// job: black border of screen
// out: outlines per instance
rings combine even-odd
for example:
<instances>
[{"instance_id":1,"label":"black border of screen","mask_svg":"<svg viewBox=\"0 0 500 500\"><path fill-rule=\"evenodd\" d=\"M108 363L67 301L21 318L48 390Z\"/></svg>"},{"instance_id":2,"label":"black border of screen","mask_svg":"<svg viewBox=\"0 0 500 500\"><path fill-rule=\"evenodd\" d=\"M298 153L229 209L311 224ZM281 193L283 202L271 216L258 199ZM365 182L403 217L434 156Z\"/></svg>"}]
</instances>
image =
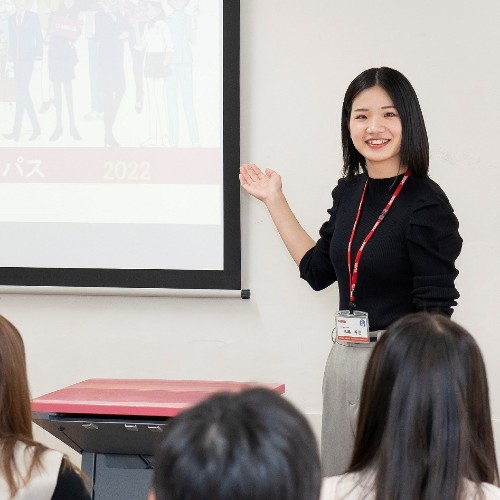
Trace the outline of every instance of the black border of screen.
<instances>
[{"instance_id":1,"label":"black border of screen","mask_svg":"<svg viewBox=\"0 0 500 500\"><path fill-rule=\"evenodd\" d=\"M240 0L222 0L223 12L223 173L224 269L220 271L204 270L133 269L55 268L0 267L0 285L17 286L107 288L208 289L237 290L241 289L241 248L240 225L240 191L238 178L240 139L239 66L240 42ZM200 252L204 246L200 241Z\"/></svg>"}]
</instances>

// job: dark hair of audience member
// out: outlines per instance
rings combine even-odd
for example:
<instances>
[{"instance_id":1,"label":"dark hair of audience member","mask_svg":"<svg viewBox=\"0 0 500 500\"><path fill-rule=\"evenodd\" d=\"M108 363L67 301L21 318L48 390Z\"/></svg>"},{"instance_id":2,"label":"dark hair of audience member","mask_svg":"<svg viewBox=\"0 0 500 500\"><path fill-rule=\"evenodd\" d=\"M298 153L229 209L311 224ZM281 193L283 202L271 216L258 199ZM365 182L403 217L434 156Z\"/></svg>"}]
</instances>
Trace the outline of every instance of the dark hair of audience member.
<instances>
[{"instance_id":1,"label":"dark hair of audience member","mask_svg":"<svg viewBox=\"0 0 500 500\"><path fill-rule=\"evenodd\" d=\"M348 472L359 472L372 467L375 471L375 483L376 499L453 500L460 499L465 477L477 484L483 482L498 484L498 470L495 453L486 372L481 352L475 340L466 330L446 317L424 313L414 313L395 322L379 340L369 361L363 384L355 447Z\"/></svg>"},{"instance_id":2,"label":"dark hair of audience member","mask_svg":"<svg viewBox=\"0 0 500 500\"><path fill-rule=\"evenodd\" d=\"M157 500L313 500L319 498L321 483L319 457L315 437L304 416L286 399L267 389L256 388L238 393L223 393L217 394L174 418L166 428L166 435L156 456L153 487Z\"/></svg>"}]
</instances>

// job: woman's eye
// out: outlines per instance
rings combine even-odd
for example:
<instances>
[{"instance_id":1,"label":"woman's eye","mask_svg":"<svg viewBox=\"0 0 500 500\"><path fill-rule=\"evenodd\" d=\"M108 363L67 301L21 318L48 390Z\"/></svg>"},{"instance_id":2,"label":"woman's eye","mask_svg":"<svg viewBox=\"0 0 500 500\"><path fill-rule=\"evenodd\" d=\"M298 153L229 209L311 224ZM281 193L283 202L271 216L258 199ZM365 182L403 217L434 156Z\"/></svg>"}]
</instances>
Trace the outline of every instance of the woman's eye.
<instances>
[{"instance_id":1,"label":"woman's eye","mask_svg":"<svg viewBox=\"0 0 500 500\"><path fill-rule=\"evenodd\" d=\"M387 117L397 117L397 114L394 112L388 112L384 115Z\"/></svg>"},{"instance_id":2,"label":"woman's eye","mask_svg":"<svg viewBox=\"0 0 500 500\"><path fill-rule=\"evenodd\" d=\"M366 116L364 115L357 115L353 118L356 120L361 119L366 119Z\"/></svg>"}]
</instances>

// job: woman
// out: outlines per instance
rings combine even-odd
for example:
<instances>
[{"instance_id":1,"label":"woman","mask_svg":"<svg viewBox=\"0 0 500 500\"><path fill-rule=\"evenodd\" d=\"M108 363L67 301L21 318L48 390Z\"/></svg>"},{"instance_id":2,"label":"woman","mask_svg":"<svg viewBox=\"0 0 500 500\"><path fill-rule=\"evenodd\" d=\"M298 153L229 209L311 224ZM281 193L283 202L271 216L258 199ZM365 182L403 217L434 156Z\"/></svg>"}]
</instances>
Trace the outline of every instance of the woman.
<instances>
[{"instance_id":1,"label":"woman","mask_svg":"<svg viewBox=\"0 0 500 500\"><path fill-rule=\"evenodd\" d=\"M191 0L167 0L172 10L167 19L168 24L172 34L173 52L170 65L172 73L166 82L166 90L169 115L169 131L172 146L179 146L179 101L182 101L182 107L188 129L191 145L195 147L199 147L199 133L197 117L194 103L193 82L193 54L192 47L195 41L198 23L199 6Z\"/></svg>"},{"instance_id":2,"label":"woman","mask_svg":"<svg viewBox=\"0 0 500 500\"><path fill-rule=\"evenodd\" d=\"M486 500L499 499L498 474L491 420L486 373L480 350L472 336L461 327L444 316L425 313L416 313L399 320L389 327L373 350L364 379L354 452L347 475L325 478L321 500L343 499L348 500L360 499L449 500L482 498Z\"/></svg>"},{"instance_id":3,"label":"woman","mask_svg":"<svg viewBox=\"0 0 500 500\"><path fill-rule=\"evenodd\" d=\"M434 310L450 315L459 295L454 284L457 273L454 263L460 252L462 241L458 233L458 222L444 193L439 186L428 178L429 150L426 129L416 94L409 81L396 70L383 67L366 70L353 80L345 94L341 124L344 164L344 176L333 191L333 205L329 211L330 219L320 228L320 239L315 243L300 225L288 205L281 188L281 177L269 168L263 173L257 166L246 164L240 167L240 182L245 190L265 203L289 252L299 267L301 276L316 290L322 290L337 280L339 287L340 309L336 314L336 336L326 366L323 388L322 462L325 476L345 472L352 451L361 383L371 348L375 345L379 334L398 318L418 310Z\"/></svg>"},{"instance_id":4,"label":"woman","mask_svg":"<svg viewBox=\"0 0 500 500\"><path fill-rule=\"evenodd\" d=\"M62 0L60 8L49 17L49 31L47 36L48 50L48 63L49 77L53 85L54 95L54 102L56 113L56 127L49 141L57 141L61 136L63 131L62 122L62 95L64 91L69 120L70 135L76 140L82 140L76 126L74 109L73 88L72 82L75 78L75 70L78 60L75 43L80 35L81 27L78 17L79 13L79 8L75 0Z\"/></svg>"},{"instance_id":5,"label":"woman","mask_svg":"<svg viewBox=\"0 0 500 500\"><path fill-rule=\"evenodd\" d=\"M130 26L132 27L128 41L132 62L132 70L135 87L135 99L136 97L135 109L137 113L141 113L143 108L144 90L144 85L143 70L145 51L137 46L142 38L148 18L146 0L127 0L125 3L125 10Z\"/></svg>"},{"instance_id":6,"label":"woman","mask_svg":"<svg viewBox=\"0 0 500 500\"><path fill-rule=\"evenodd\" d=\"M81 476L61 453L47 448L33 439L31 416L31 407L26 368L24 345L18 330L4 317L0 316L0 468L0 498L5 499L10 498L46 500L65 500L70 498L74 500L86 500L90 498Z\"/></svg>"},{"instance_id":7,"label":"woman","mask_svg":"<svg viewBox=\"0 0 500 500\"><path fill-rule=\"evenodd\" d=\"M120 147L114 135L114 126L125 91L124 42L129 38L130 27L126 19L121 0L103 0L95 17L95 37L97 52L97 67L99 88L102 92L104 109L103 119L104 123L104 144L108 147Z\"/></svg>"},{"instance_id":8,"label":"woman","mask_svg":"<svg viewBox=\"0 0 500 500\"><path fill-rule=\"evenodd\" d=\"M165 92L165 81L170 72L169 63L172 52L172 42L169 28L166 22L162 5L159 0L148 0L146 4L148 21L145 27L141 43L137 48L145 50L144 73L146 84L148 110L148 138L144 145L155 146L163 146L168 145L167 136L167 108Z\"/></svg>"},{"instance_id":9,"label":"woman","mask_svg":"<svg viewBox=\"0 0 500 500\"><path fill-rule=\"evenodd\" d=\"M29 10L29 2L25 0L14 0L15 12L9 16L9 40L8 57L13 66L16 90L16 101L14 122L12 132L4 135L8 140L19 141L25 110L31 123L33 130L29 140L34 141L40 136L41 130L31 95L30 87L35 61L41 61L43 54L43 41L41 28L37 14Z\"/></svg>"}]
</instances>

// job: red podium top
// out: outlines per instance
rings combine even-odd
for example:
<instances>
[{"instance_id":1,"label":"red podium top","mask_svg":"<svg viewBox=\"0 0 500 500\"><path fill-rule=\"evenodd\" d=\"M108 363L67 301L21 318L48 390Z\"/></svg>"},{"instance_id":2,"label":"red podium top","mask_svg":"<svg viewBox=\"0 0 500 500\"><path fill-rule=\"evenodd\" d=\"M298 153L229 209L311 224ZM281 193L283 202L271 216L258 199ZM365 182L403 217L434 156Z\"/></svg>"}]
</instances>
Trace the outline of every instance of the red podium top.
<instances>
[{"instance_id":1,"label":"red podium top","mask_svg":"<svg viewBox=\"0 0 500 500\"><path fill-rule=\"evenodd\" d=\"M69 386L36 398L32 402L32 412L107 415L117 415L163 417L172 417L217 392L235 392L254 387L265 387L283 395L285 391L285 385L276 383L260 383L211 381L144 379L90 379Z\"/></svg>"}]
</instances>

